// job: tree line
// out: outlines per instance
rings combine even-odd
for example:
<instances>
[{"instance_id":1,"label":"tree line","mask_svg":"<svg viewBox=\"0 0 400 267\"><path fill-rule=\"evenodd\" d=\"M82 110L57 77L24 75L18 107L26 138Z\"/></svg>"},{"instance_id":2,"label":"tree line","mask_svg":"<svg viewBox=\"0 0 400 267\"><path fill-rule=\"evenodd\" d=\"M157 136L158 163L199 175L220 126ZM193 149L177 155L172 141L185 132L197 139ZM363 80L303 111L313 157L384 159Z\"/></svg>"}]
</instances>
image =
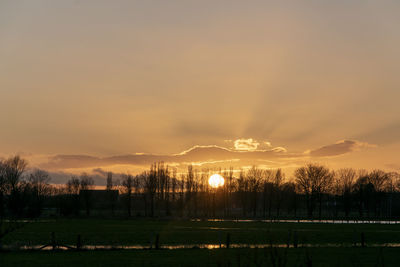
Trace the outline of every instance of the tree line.
<instances>
[{"instance_id":1,"label":"tree line","mask_svg":"<svg viewBox=\"0 0 400 267\"><path fill-rule=\"evenodd\" d=\"M137 175L125 174L117 176L111 172L107 173L105 191L94 190L94 179L85 173L71 177L65 185L52 185L49 173L39 169L27 171L28 162L17 155L0 161L0 219L8 217L71 216L114 216L135 217L139 216L160 217L205 218L250 218L263 219L286 218L351 218L355 219L370 218L395 218L400 216L400 174L395 172L357 170L350 168L332 170L322 164L310 163L296 169L291 177L286 177L281 169L261 169L255 166L249 169L236 171L232 168L225 170L196 169L190 165L185 173L178 173L176 168L172 168L161 162L152 164L149 170ZM208 183L209 176L215 173L221 174L225 180L224 185L218 188L212 188Z\"/></svg>"}]
</instances>

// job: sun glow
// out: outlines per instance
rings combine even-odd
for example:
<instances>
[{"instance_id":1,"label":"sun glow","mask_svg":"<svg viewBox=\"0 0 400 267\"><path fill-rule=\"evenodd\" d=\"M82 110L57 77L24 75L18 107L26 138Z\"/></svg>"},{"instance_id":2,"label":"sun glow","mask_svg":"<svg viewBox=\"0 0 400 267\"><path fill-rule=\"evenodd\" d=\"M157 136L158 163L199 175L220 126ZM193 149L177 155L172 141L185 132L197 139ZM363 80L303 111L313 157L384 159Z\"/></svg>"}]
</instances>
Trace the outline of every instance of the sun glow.
<instances>
[{"instance_id":1,"label":"sun glow","mask_svg":"<svg viewBox=\"0 0 400 267\"><path fill-rule=\"evenodd\" d=\"M214 174L210 176L208 182L211 187L216 188L220 187L224 185L224 179L221 175L217 174Z\"/></svg>"}]
</instances>

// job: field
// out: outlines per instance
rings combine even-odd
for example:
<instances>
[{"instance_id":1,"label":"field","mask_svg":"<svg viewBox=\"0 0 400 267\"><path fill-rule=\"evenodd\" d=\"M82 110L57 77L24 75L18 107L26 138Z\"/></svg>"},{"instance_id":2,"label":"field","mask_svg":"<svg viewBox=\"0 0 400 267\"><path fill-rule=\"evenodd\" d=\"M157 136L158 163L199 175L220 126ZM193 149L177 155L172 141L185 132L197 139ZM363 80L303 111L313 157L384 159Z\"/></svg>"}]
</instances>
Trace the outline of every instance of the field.
<instances>
[{"instance_id":1,"label":"field","mask_svg":"<svg viewBox=\"0 0 400 267\"><path fill-rule=\"evenodd\" d=\"M400 248L387 246L396 246L400 241L400 224L346 224L241 222L225 221L221 222L203 221L132 220L85 219L34 221L26 223L22 227L6 236L3 241L3 246L14 250L22 246L36 246L50 243L51 232L54 232L57 243L74 247L80 234L83 246L108 246L112 247L123 246L136 246L145 248L130 250L48 251L18 251L4 252L0 254L0 266L60 266L81 265L106 266L116 262L124 266L177 266L200 266L204 265L219 266L247 266L270 263L277 261L287 262L287 266L305 266L309 261L314 266L363 266L367 265L374 266L395 266L400 257ZM169 250L167 245L186 245L187 248ZM198 249L204 245L211 245L219 249ZM231 248L225 249L227 239ZM362 235L365 247L361 247ZM154 249L158 243L161 250ZM256 246L265 248L246 248ZM298 248L293 247L298 243Z\"/></svg>"},{"instance_id":2,"label":"field","mask_svg":"<svg viewBox=\"0 0 400 267\"><path fill-rule=\"evenodd\" d=\"M166 250L135 250L113 251L87 251L81 252L67 251L61 251L53 252L49 251L33 252L16 252L0 254L0 266L117 266L229 266L347 266L397 266L400 259L399 250L395 248L386 248L382 249L372 248L352 248L348 249L338 248L314 248L310 249L277 249L277 251L272 251L268 249L222 249L218 250L198 249ZM280 261L281 265L276 264ZM283 255L287 252L287 256Z\"/></svg>"}]
</instances>

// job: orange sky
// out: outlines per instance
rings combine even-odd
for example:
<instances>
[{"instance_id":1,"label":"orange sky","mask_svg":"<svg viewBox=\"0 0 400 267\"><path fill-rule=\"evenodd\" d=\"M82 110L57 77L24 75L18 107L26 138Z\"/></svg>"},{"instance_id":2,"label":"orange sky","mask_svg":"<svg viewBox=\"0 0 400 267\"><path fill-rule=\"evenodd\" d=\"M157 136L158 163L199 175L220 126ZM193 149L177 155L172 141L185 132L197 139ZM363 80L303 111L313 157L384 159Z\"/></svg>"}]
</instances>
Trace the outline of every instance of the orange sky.
<instances>
[{"instance_id":1,"label":"orange sky","mask_svg":"<svg viewBox=\"0 0 400 267\"><path fill-rule=\"evenodd\" d=\"M392 171L400 171L400 78L398 74L400 58L400 3L396 1L359 1L275 1L190 1L1 1L0 7L0 157L18 153L29 159L32 167L42 167L54 172L71 173L96 169L137 172L147 168L152 160L163 160L184 168L187 163L195 163L199 168L234 165L240 167L256 164L268 168L283 167L289 171L305 162L318 161L332 167L380 168ZM138 152L146 155L133 156ZM193 148L188 152L173 156Z\"/></svg>"}]
</instances>

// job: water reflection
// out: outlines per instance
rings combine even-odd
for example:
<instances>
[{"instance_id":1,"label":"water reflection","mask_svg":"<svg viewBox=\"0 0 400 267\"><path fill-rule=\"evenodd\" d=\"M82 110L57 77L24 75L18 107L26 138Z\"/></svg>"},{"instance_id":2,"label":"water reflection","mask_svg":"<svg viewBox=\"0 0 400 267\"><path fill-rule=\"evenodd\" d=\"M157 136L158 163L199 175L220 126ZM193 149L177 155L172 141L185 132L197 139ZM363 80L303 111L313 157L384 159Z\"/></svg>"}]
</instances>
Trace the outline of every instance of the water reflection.
<instances>
[{"instance_id":1,"label":"water reflection","mask_svg":"<svg viewBox=\"0 0 400 267\"><path fill-rule=\"evenodd\" d=\"M329 220L319 220L301 219L295 220L297 219L276 219L264 220L242 219L236 219L238 220L230 219L193 219L190 221L199 222L244 222L242 223L249 222L254 222L277 223L317 223L340 224L400 224L400 221L386 220L339 220L335 219Z\"/></svg>"}]
</instances>

